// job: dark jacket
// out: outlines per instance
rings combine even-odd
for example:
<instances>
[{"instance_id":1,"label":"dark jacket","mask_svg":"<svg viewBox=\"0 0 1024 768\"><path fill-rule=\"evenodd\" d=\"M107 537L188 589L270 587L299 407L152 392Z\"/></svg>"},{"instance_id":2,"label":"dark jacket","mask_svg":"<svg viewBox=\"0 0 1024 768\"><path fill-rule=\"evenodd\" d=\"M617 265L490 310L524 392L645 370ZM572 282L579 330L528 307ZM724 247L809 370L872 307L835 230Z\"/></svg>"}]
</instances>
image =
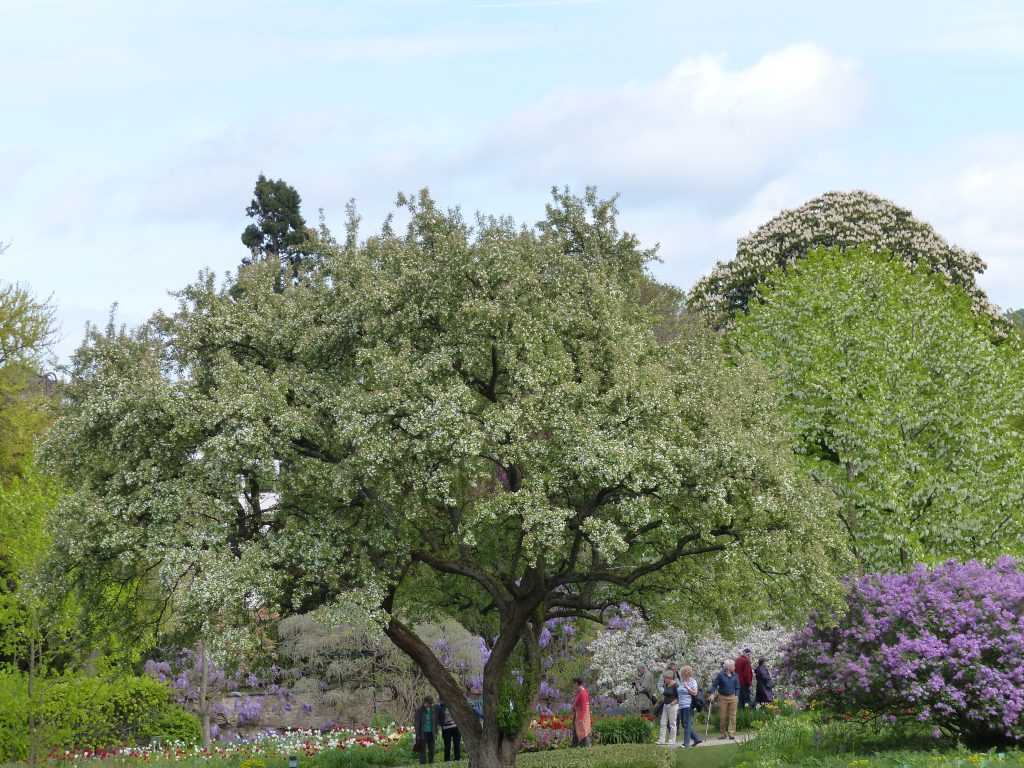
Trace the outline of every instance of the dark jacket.
<instances>
[{"instance_id":1,"label":"dark jacket","mask_svg":"<svg viewBox=\"0 0 1024 768\"><path fill-rule=\"evenodd\" d=\"M757 682L757 687L755 697L756 703L768 703L773 701L773 683L767 665L759 665L755 670L755 674Z\"/></svg>"},{"instance_id":2,"label":"dark jacket","mask_svg":"<svg viewBox=\"0 0 1024 768\"><path fill-rule=\"evenodd\" d=\"M431 735L436 736L440 730L440 722L437 716L437 706L428 707L420 706L416 711L414 718L415 736L415 742L422 742L425 734L425 714L429 711L432 717Z\"/></svg>"},{"instance_id":3,"label":"dark jacket","mask_svg":"<svg viewBox=\"0 0 1024 768\"><path fill-rule=\"evenodd\" d=\"M439 725L437 726L441 731L446 730L457 729L457 726L454 722L454 718L450 716L449 710L443 702L437 704L434 709L435 717L435 722ZM451 724L446 725L446 720L450 718L452 720Z\"/></svg>"},{"instance_id":4,"label":"dark jacket","mask_svg":"<svg viewBox=\"0 0 1024 768\"><path fill-rule=\"evenodd\" d=\"M679 697L678 694L678 683L674 679L672 682L664 686L663 695L663 701L664 705L670 705L677 702Z\"/></svg>"}]
</instances>

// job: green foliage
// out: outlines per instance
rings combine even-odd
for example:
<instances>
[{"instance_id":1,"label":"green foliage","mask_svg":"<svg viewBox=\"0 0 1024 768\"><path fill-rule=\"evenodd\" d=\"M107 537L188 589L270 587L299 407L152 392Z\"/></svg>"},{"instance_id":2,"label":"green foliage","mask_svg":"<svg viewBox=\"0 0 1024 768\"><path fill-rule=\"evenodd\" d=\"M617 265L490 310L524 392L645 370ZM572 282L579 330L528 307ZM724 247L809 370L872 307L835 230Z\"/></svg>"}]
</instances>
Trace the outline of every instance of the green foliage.
<instances>
[{"instance_id":1,"label":"green foliage","mask_svg":"<svg viewBox=\"0 0 1024 768\"><path fill-rule=\"evenodd\" d=\"M655 732L654 723L640 716L624 716L622 717L608 717L595 720L593 730L598 742L605 745L616 744L647 744L653 740Z\"/></svg>"},{"instance_id":2,"label":"green foliage","mask_svg":"<svg viewBox=\"0 0 1024 768\"><path fill-rule=\"evenodd\" d=\"M736 746L712 747L703 747L694 750L672 749L650 745L624 744L626 745L600 746L582 749L568 749L526 754L519 757L516 764L520 768L674 768L723 768L730 763L737 751Z\"/></svg>"},{"instance_id":3,"label":"green foliage","mask_svg":"<svg viewBox=\"0 0 1024 768\"><path fill-rule=\"evenodd\" d=\"M787 271L774 273L747 314L738 318L730 339L737 349L756 356L776 372L796 436L796 450L810 475L834 493L850 543L864 568L896 569L917 561L934 562L952 557L989 559L1001 552L1020 553L1024 547L1024 518L1018 512L1024 488L1024 445L1020 420L1024 403L1024 355L1016 336L996 344L992 319L972 311L972 297L934 274L908 271L902 263L866 249L815 251Z\"/></svg>"},{"instance_id":4,"label":"green foliage","mask_svg":"<svg viewBox=\"0 0 1024 768\"><path fill-rule=\"evenodd\" d=\"M25 594L19 591L25 576L38 571L49 551L50 541L47 519L57 500L56 485L40 474L34 466L28 465L20 475L0 484L0 667L17 663L25 658L28 635L29 609Z\"/></svg>"},{"instance_id":5,"label":"green foliage","mask_svg":"<svg viewBox=\"0 0 1024 768\"><path fill-rule=\"evenodd\" d=\"M30 706L34 706L40 726L39 737L47 749L98 748L126 744L147 744L156 739L195 743L200 736L197 719L172 703L167 687L149 678L129 676L103 677L72 675L44 678L38 681L39 693L31 703L27 694L27 677L20 673L0 673L0 759L12 760L25 759L29 748L28 722Z\"/></svg>"},{"instance_id":6,"label":"green foliage","mask_svg":"<svg viewBox=\"0 0 1024 768\"><path fill-rule=\"evenodd\" d=\"M53 336L54 322L53 308L47 303L36 299L27 288L13 284L0 284L0 484L22 473L30 461L35 438L50 419L50 401L46 394L47 382L43 379L41 366Z\"/></svg>"},{"instance_id":7,"label":"green foliage","mask_svg":"<svg viewBox=\"0 0 1024 768\"><path fill-rule=\"evenodd\" d=\"M1019 331L1024 332L1024 307L1016 310L1008 310L1005 314L1006 319Z\"/></svg>"},{"instance_id":8,"label":"green foliage","mask_svg":"<svg viewBox=\"0 0 1024 768\"><path fill-rule=\"evenodd\" d=\"M499 689L499 709L497 719L498 725L502 732L512 737L519 735L527 726L532 717L532 704L535 693L531 688L532 682L524 679L517 679L510 670L501 681Z\"/></svg>"},{"instance_id":9,"label":"green foliage","mask_svg":"<svg viewBox=\"0 0 1024 768\"><path fill-rule=\"evenodd\" d=\"M775 712L762 708L745 707L737 710L736 723L738 731L746 731L758 728L762 724L776 718ZM705 722L709 723L709 733L720 733L718 708L717 703L713 703L709 712L695 714L694 727L697 731L697 724L700 723L702 735Z\"/></svg>"},{"instance_id":10,"label":"green foliage","mask_svg":"<svg viewBox=\"0 0 1024 768\"><path fill-rule=\"evenodd\" d=\"M411 750L413 740L409 737L398 744L388 747L377 747L359 748L348 750L329 750L318 754L311 760L312 768L370 768L374 766L406 766L418 763L418 755Z\"/></svg>"},{"instance_id":11,"label":"green foliage","mask_svg":"<svg viewBox=\"0 0 1024 768\"><path fill-rule=\"evenodd\" d=\"M252 256L242 263L250 264L263 259L269 259L280 263L282 270L289 269L291 279L297 279L301 263L314 237L301 213L301 198L296 189L281 179L271 180L260 174L255 186L253 198L245 213L255 221L246 227L241 236L241 241L251 252ZM280 277L275 287L281 289Z\"/></svg>"},{"instance_id":12,"label":"green foliage","mask_svg":"<svg viewBox=\"0 0 1024 768\"><path fill-rule=\"evenodd\" d=\"M277 264L257 263L241 270L236 282L219 290L210 275L181 293L178 313L155 316L147 331L123 339L90 337L71 370L67 411L47 438L45 459L74 490L62 501L62 553L91 571L152 569L169 586L184 625L243 624L262 614L305 612L356 594L396 644L415 658L442 696L461 701L463 691L420 644L411 626L426 606L468 623L490 611L500 630L485 671L485 698L495 695L513 654L553 615L588 615L621 599L668 610L681 590L709 614L778 610L795 615L838 594L832 574L843 547L833 521L820 513L826 498L799 474L770 381L760 365L728 359L716 334L688 319L668 343L657 337L664 314L642 299L650 253L617 228L611 202L557 194L544 223L533 229L482 216L470 225L457 210L444 211L425 193L405 204L410 224L402 235L390 227L361 243L353 236L279 293ZM753 592L773 598L752 604Z\"/></svg>"},{"instance_id":13,"label":"green foliage","mask_svg":"<svg viewBox=\"0 0 1024 768\"><path fill-rule=\"evenodd\" d=\"M764 726L755 738L742 746L735 762L738 767L755 768L781 768L785 766L803 766L817 768L983 768L987 766L1024 766L1024 753L1014 751L1002 752L972 752L957 746L947 739L937 739L930 733L932 725L926 723L890 725L868 711L850 719L836 719L823 712L807 712L794 716L779 717Z\"/></svg>"}]
</instances>

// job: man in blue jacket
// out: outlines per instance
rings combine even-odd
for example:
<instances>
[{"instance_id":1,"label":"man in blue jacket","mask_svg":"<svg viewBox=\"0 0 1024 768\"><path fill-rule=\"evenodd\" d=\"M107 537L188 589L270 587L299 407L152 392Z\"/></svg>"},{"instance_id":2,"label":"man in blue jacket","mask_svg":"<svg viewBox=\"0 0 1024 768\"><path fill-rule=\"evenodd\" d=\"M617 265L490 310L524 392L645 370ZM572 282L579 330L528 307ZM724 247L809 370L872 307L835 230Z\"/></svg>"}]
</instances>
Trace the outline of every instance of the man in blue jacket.
<instances>
[{"instance_id":1,"label":"man in blue jacket","mask_svg":"<svg viewBox=\"0 0 1024 768\"><path fill-rule=\"evenodd\" d=\"M735 672L735 662L731 658L723 663L723 668L714 679L709 696L714 695L718 697L721 739L735 740L738 697L740 686L739 679Z\"/></svg>"}]
</instances>

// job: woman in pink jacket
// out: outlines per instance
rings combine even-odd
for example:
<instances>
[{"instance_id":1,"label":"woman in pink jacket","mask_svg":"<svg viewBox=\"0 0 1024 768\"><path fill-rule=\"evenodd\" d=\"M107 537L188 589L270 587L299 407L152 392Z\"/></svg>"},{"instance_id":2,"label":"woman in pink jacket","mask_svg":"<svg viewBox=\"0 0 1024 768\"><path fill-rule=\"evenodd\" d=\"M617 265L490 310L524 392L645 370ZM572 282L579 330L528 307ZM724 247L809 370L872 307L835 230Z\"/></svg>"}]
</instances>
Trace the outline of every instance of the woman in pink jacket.
<instances>
[{"instance_id":1,"label":"woman in pink jacket","mask_svg":"<svg viewBox=\"0 0 1024 768\"><path fill-rule=\"evenodd\" d=\"M584 686L581 678L574 679L576 690L573 706L573 746L589 746L592 727L588 691Z\"/></svg>"}]
</instances>

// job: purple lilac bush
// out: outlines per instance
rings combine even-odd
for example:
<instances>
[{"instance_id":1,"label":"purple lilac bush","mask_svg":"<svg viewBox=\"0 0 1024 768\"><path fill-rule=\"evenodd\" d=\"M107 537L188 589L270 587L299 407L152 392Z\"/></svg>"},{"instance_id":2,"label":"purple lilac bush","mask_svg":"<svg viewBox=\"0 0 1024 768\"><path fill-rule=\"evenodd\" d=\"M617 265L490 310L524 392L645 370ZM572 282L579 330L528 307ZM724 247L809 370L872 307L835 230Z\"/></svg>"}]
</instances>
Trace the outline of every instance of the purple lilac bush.
<instances>
[{"instance_id":1,"label":"purple lilac bush","mask_svg":"<svg viewBox=\"0 0 1024 768\"><path fill-rule=\"evenodd\" d=\"M973 561L963 564L952 561L931 569L921 565L906 574L867 575L849 584L847 609L842 615L814 617L794 638L784 652L781 675L800 690L802 697L842 713L866 709L884 716L890 722L913 719L944 730L973 745L1024 743L1024 575L1016 559L1002 556L992 567Z\"/></svg>"}]
</instances>

